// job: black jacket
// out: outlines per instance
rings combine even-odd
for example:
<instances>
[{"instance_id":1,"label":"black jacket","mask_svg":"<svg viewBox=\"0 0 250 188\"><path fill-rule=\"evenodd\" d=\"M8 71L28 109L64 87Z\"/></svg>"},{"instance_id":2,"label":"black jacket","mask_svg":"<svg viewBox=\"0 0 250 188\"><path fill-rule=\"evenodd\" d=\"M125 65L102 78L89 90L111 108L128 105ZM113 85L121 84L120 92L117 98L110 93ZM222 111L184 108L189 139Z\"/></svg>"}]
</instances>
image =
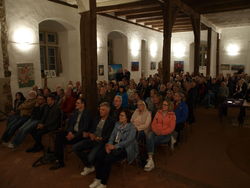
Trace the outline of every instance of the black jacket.
<instances>
[{"instance_id":1,"label":"black jacket","mask_svg":"<svg viewBox=\"0 0 250 188\"><path fill-rule=\"evenodd\" d=\"M40 106L35 106L32 111L31 115L31 119L34 120L41 120L42 119L45 112L46 106L46 104L44 104Z\"/></svg>"},{"instance_id":2,"label":"black jacket","mask_svg":"<svg viewBox=\"0 0 250 188\"><path fill-rule=\"evenodd\" d=\"M116 122L115 121L110 115L106 120L103 127L102 132L102 138L103 138L102 142L107 143L112 132ZM96 120L93 120L93 122L89 130L90 131L88 132L95 133L96 129L98 124L101 119L99 115L98 117L94 119Z\"/></svg>"},{"instance_id":3,"label":"black jacket","mask_svg":"<svg viewBox=\"0 0 250 188\"><path fill-rule=\"evenodd\" d=\"M85 109L82 113L79 124L78 131L79 132L75 132L74 129L74 127L77 121L78 115L80 112L77 110L76 109L70 117L68 123L68 128L67 130L68 132L72 132L76 138L77 137L82 136L83 131L84 132L87 132L90 125L90 121L91 122L89 113L88 113Z\"/></svg>"},{"instance_id":4,"label":"black jacket","mask_svg":"<svg viewBox=\"0 0 250 188\"><path fill-rule=\"evenodd\" d=\"M55 130L59 128L61 124L61 115L62 113L58 105L55 104L51 106L47 105L45 106L43 118L42 116L41 121L40 123L44 124L45 127L44 128L50 131Z\"/></svg>"}]
</instances>

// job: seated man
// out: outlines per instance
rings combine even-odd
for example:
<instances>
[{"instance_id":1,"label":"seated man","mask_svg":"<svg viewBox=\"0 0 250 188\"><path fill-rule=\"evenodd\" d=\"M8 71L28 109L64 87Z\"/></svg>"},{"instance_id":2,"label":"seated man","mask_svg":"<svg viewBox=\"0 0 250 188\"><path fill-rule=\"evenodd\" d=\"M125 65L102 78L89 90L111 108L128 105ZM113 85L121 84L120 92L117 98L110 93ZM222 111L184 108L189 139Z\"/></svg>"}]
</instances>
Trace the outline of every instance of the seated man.
<instances>
[{"instance_id":1,"label":"seated man","mask_svg":"<svg viewBox=\"0 0 250 188\"><path fill-rule=\"evenodd\" d=\"M81 175L86 175L94 171L95 170L94 166L96 155L97 152L104 147L108 140L113 130L115 123L114 119L110 116L110 107L109 103L105 102L100 104L99 112L99 116L94 120L92 126L91 126L87 135L88 138L78 143L73 146L73 150L78 156L82 161L84 163L85 167ZM86 152L86 150L90 150L90 152Z\"/></svg>"},{"instance_id":2,"label":"seated man","mask_svg":"<svg viewBox=\"0 0 250 188\"><path fill-rule=\"evenodd\" d=\"M49 169L53 170L57 170L56 169L64 167L64 146L68 144L72 145L84 139L84 135L86 132L89 126L90 120L89 115L86 110L85 107L85 101L81 98L79 98L76 102L75 106L76 110L75 111L71 116L68 122L68 130L59 132L56 136L55 143L55 155L57 159L56 164Z\"/></svg>"},{"instance_id":3,"label":"seated man","mask_svg":"<svg viewBox=\"0 0 250 188\"><path fill-rule=\"evenodd\" d=\"M32 111L31 118L22 125L17 132L12 141L13 142L8 145L9 148L15 148L21 144L25 138L27 134L31 132L32 130L36 128L37 125L43 116L46 105L46 99L43 95L39 95L38 94L37 99L35 106Z\"/></svg>"},{"instance_id":4,"label":"seated man","mask_svg":"<svg viewBox=\"0 0 250 188\"><path fill-rule=\"evenodd\" d=\"M113 104L111 111L111 115L115 121L118 121L120 112L121 112L123 108L122 107L122 97L118 95L117 95L114 97Z\"/></svg>"},{"instance_id":5,"label":"seated man","mask_svg":"<svg viewBox=\"0 0 250 188\"><path fill-rule=\"evenodd\" d=\"M43 146L41 142L42 138L43 135L48 133L54 130L58 129L61 123L61 111L57 104L56 106L55 99L56 99L54 95L50 94L47 98L47 104L44 111L44 114L40 122L41 123L38 123L36 127L31 133L32 136L35 141L35 142L34 146L26 150L26 152L38 152L42 150L43 150Z\"/></svg>"},{"instance_id":6,"label":"seated man","mask_svg":"<svg viewBox=\"0 0 250 188\"><path fill-rule=\"evenodd\" d=\"M18 115L11 121L7 125L7 127L2 137L3 145L9 146L8 145L8 143L11 138L15 133L30 117L32 110L35 105L36 101L36 92L34 91L30 91L28 94L28 99L23 102L18 108L19 111L20 109L20 114Z\"/></svg>"}]
</instances>

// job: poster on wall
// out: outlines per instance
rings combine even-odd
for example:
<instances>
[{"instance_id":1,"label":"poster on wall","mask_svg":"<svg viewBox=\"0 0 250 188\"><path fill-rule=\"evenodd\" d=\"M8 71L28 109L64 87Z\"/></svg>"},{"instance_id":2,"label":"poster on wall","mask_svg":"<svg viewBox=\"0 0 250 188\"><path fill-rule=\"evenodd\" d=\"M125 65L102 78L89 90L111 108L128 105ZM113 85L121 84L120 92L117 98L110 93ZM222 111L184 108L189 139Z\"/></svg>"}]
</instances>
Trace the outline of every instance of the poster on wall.
<instances>
[{"instance_id":1,"label":"poster on wall","mask_svg":"<svg viewBox=\"0 0 250 188\"><path fill-rule=\"evenodd\" d=\"M230 64L221 64L221 70L230 70Z\"/></svg>"},{"instance_id":2,"label":"poster on wall","mask_svg":"<svg viewBox=\"0 0 250 188\"><path fill-rule=\"evenodd\" d=\"M174 61L174 72L179 73L184 71L184 61Z\"/></svg>"},{"instance_id":3,"label":"poster on wall","mask_svg":"<svg viewBox=\"0 0 250 188\"><path fill-rule=\"evenodd\" d=\"M104 65L99 65L99 71L98 69L99 75L99 76L103 76L104 74Z\"/></svg>"},{"instance_id":4,"label":"poster on wall","mask_svg":"<svg viewBox=\"0 0 250 188\"><path fill-rule=\"evenodd\" d=\"M51 78L55 78L56 76L56 70L50 70L50 74Z\"/></svg>"},{"instance_id":5,"label":"poster on wall","mask_svg":"<svg viewBox=\"0 0 250 188\"><path fill-rule=\"evenodd\" d=\"M139 62L131 62L131 71L139 71Z\"/></svg>"},{"instance_id":6,"label":"poster on wall","mask_svg":"<svg viewBox=\"0 0 250 188\"><path fill-rule=\"evenodd\" d=\"M155 70L156 68L156 62L151 62L150 66L150 70Z\"/></svg>"},{"instance_id":7,"label":"poster on wall","mask_svg":"<svg viewBox=\"0 0 250 188\"><path fill-rule=\"evenodd\" d=\"M111 80L115 80L116 78L116 74L118 71L118 70L122 69L122 64L110 64L108 67L108 79Z\"/></svg>"},{"instance_id":8,"label":"poster on wall","mask_svg":"<svg viewBox=\"0 0 250 188\"><path fill-rule=\"evenodd\" d=\"M21 64L17 64L17 71L19 88L31 87L35 84L34 75L34 71L33 64L31 63L25 63Z\"/></svg>"},{"instance_id":9,"label":"poster on wall","mask_svg":"<svg viewBox=\"0 0 250 188\"><path fill-rule=\"evenodd\" d=\"M245 66L243 65L231 65L231 70L234 71L240 71L244 72Z\"/></svg>"}]
</instances>

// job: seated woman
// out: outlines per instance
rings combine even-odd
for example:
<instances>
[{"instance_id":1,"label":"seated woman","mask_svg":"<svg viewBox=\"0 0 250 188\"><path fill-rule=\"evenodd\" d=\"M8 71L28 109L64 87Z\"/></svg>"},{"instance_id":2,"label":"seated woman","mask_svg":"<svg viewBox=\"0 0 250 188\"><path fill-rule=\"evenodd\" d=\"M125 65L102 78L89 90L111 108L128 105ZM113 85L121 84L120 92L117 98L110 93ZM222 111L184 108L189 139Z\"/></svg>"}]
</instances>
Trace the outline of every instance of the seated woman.
<instances>
[{"instance_id":1,"label":"seated woman","mask_svg":"<svg viewBox=\"0 0 250 188\"><path fill-rule=\"evenodd\" d=\"M131 119L131 123L134 125L138 132L137 139L138 141L142 141L145 137L145 134L147 134L149 126L150 126L151 120L151 112L149 112L144 101L140 100L137 103L137 108L133 114Z\"/></svg>"},{"instance_id":2,"label":"seated woman","mask_svg":"<svg viewBox=\"0 0 250 188\"><path fill-rule=\"evenodd\" d=\"M131 125L130 120L131 114L129 110L122 110L119 115L119 120L116 124L114 129L108 142L102 150L97 154L96 167L95 166L96 172L96 178L93 182L89 187L92 188L106 188L106 186L111 170L112 164L118 161L120 161L124 159L127 159L129 163L133 162L133 161L136 157L138 152L138 148L137 143L135 138L136 134L136 130L132 124Z\"/></svg>"},{"instance_id":3,"label":"seated woman","mask_svg":"<svg viewBox=\"0 0 250 188\"><path fill-rule=\"evenodd\" d=\"M169 142L171 139L171 133L174 131L176 122L176 117L173 111L173 103L169 101L165 100L164 100L162 105L162 109L158 110L155 116L151 125L152 131L147 135L146 139L146 143L148 155L148 158L147 163L144 168L145 171L150 171L154 168L153 153L154 155L155 146L160 144Z\"/></svg>"}]
</instances>

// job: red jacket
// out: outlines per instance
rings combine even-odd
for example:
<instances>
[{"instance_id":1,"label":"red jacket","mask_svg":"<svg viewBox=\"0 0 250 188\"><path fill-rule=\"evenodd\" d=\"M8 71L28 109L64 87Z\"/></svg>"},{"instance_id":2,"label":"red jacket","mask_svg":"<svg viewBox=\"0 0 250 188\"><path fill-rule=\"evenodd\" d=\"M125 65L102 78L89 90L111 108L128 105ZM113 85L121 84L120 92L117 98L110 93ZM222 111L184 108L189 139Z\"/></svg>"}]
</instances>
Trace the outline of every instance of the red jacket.
<instances>
[{"instance_id":1,"label":"red jacket","mask_svg":"<svg viewBox=\"0 0 250 188\"><path fill-rule=\"evenodd\" d=\"M162 110L158 110L154 118L151 126L153 131L156 135L167 135L173 132L175 128L176 122L176 117L174 112L167 112L167 113L164 117Z\"/></svg>"},{"instance_id":2,"label":"red jacket","mask_svg":"<svg viewBox=\"0 0 250 188\"><path fill-rule=\"evenodd\" d=\"M71 96L67 97L66 98L61 105L61 108L63 112L67 114L71 114L75 108L75 100L76 102L75 98L74 98Z\"/></svg>"}]
</instances>

